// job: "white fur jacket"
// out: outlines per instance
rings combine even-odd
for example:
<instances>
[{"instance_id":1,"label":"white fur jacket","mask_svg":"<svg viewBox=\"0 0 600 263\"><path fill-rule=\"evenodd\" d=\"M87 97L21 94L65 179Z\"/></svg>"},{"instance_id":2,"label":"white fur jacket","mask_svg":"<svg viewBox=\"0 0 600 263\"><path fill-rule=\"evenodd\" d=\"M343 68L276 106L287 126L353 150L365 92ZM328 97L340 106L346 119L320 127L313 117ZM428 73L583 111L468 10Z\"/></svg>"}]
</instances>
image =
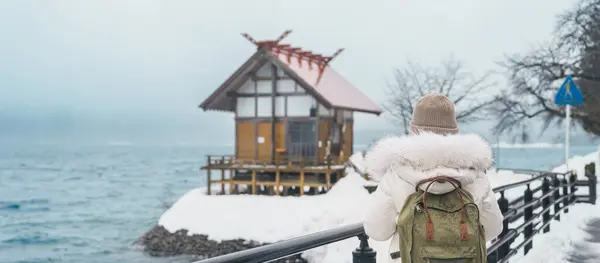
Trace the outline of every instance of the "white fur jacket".
<instances>
[{"instance_id":1,"label":"white fur jacket","mask_svg":"<svg viewBox=\"0 0 600 263\"><path fill-rule=\"evenodd\" d=\"M399 238L396 234L396 218L406 199L414 190L415 184L421 180L441 175L454 178L461 182L463 188L472 194L480 210L480 220L485 232L486 241L490 241L499 235L503 229L503 218L487 176L495 171L488 170L492 165L492 154L491 147L479 135L469 134L461 134L444 136L430 133L399 137L391 136L378 141L366 155L364 164L368 173L379 181L377 189L372 195L372 202L364 218L364 227L367 235L376 241L384 241L392 237L390 244L390 253L398 251L399 247ZM448 184L432 184L428 191L432 193L443 193L451 191L453 187ZM392 260L388 252L389 262L401 262L400 259Z\"/></svg>"}]
</instances>

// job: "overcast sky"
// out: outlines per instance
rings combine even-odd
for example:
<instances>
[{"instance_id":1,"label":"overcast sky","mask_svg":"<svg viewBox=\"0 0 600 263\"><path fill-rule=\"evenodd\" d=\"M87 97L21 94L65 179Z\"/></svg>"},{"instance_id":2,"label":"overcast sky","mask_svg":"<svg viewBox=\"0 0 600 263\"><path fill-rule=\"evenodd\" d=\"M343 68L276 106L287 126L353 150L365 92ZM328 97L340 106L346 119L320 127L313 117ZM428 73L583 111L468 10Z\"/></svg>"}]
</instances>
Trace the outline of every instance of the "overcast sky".
<instances>
[{"instance_id":1,"label":"overcast sky","mask_svg":"<svg viewBox=\"0 0 600 263\"><path fill-rule=\"evenodd\" d=\"M232 122L227 115L201 111L196 107L256 50L240 33L246 32L257 39L273 39L286 29L294 29L286 41L323 54L330 54L340 47L347 48L331 65L377 103L384 100L383 91L394 67L401 66L407 58L431 66L452 54L465 62L470 69L481 71L491 69L504 53L524 52L539 43L549 39L557 14L571 5L574 1L560 0L439 0L435 1L411 0L315 0L293 1L276 0L160 1L143 0L51 1L0 0L0 112L11 115L68 114L93 118L117 119L134 116L153 118L192 120L201 123L218 119ZM360 115L357 128L388 126L386 118Z\"/></svg>"}]
</instances>

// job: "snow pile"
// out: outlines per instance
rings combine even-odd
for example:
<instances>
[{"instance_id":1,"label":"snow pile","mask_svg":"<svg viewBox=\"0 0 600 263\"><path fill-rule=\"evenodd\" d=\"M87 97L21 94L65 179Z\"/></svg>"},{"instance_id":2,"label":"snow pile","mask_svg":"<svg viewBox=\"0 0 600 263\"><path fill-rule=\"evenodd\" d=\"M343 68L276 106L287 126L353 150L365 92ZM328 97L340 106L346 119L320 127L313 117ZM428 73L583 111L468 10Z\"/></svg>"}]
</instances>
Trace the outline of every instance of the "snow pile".
<instances>
[{"instance_id":1,"label":"snow pile","mask_svg":"<svg viewBox=\"0 0 600 263\"><path fill-rule=\"evenodd\" d=\"M576 170L578 178L582 178L585 176L585 172L584 168L587 163L598 161L600 156L598 152L594 152L584 156L575 156L569 159L568 163L569 165L569 170ZM562 173L566 172L566 165L564 164L557 167L552 170L554 172ZM595 171L600 171L597 166Z\"/></svg>"},{"instance_id":2,"label":"snow pile","mask_svg":"<svg viewBox=\"0 0 600 263\"><path fill-rule=\"evenodd\" d=\"M194 189L189 191L159 218L158 224L171 232L175 232L181 229L187 229L190 234L208 234L211 239L219 241L226 239L241 238L265 242L274 242L298 236L306 233L310 223L321 214L325 213L327 207L323 204L323 200L317 196L291 197L265 196L235 195L206 195L204 189Z\"/></svg>"},{"instance_id":3,"label":"snow pile","mask_svg":"<svg viewBox=\"0 0 600 263\"><path fill-rule=\"evenodd\" d=\"M356 169L362 172L365 171L364 163L364 159L363 154L361 151L350 156L349 159Z\"/></svg>"},{"instance_id":4,"label":"snow pile","mask_svg":"<svg viewBox=\"0 0 600 263\"><path fill-rule=\"evenodd\" d=\"M320 198L324 203L325 208L323 213L319 214L310 224L307 233L312 233L330 229L345 225L362 222L367 206L368 208L370 195L364 186L367 181L357 173L349 171L348 175L335 184L331 190ZM316 248L306 252L303 255L310 263L344 262L351 263L351 251L358 247L359 242L357 238L354 238ZM377 249L387 248L387 242L376 242L371 240L370 245ZM378 256L378 261L387 260L384 253Z\"/></svg>"},{"instance_id":5,"label":"snow pile","mask_svg":"<svg viewBox=\"0 0 600 263\"><path fill-rule=\"evenodd\" d=\"M353 165L353 167L357 173L364 177L365 175L364 156L363 152L359 152L354 154L349 158L349 163ZM364 184L365 186L369 186L369 187L373 186L377 186L378 183L373 178L369 178Z\"/></svg>"},{"instance_id":6,"label":"snow pile","mask_svg":"<svg viewBox=\"0 0 600 263\"><path fill-rule=\"evenodd\" d=\"M533 176L530 174L526 174L516 173L510 170L500 170L495 173L488 174L488 179L493 188L514 183L529 179ZM522 186L513 188L505 192L504 194L507 199L512 200L521 196L522 196L527 187L528 186ZM534 188L540 185L542 182L532 182L530 187ZM500 199L500 194L496 192L496 197Z\"/></svg>"},{"instance_id":7,"label":"snow pile","mask_svg":"<svg viewBox=\"0 0 600 263\"><path fill-rule=\"evenodd\" d=\"M366 208L369 204L370 195L364 187L369 182L352 169L347 169L347 175L338 181L327 194L313 196L291 197L239 195L224 196L206 195L203 188L190 190L160 217L158 224L171 232L186 228L190 234L204 234L217 241L228 239L240 238L262 242L274 242L362 221ZM312 263L341 262L351 263L351 252L360 244L356 237L305 252L303 256ZM511 171L500 170L496 173L488 173L490 183L495 187L528 179L532 175L515 173ZM369 240L369 244L378 252L377 262L387 262L389 241L381 242ZM579 172L585 163L596 160L597 153L582 157L574 157L570 165ZM362 153L359 152L350 157L357 169L362 168ZM540 247L541 238L552 240L548 235L541 235L534 243L534 248ZM577 224L566 224L563 231L550 233L560 235ZM553 240L555 246L564 246L564 242ZM515 190L514 196L506 196L512 198L521 195L521 191ZM551 228L564 228L552 223ZM585 210L586 206L579 206L577 210ZM574 218L574 213L570 213L568 218ZM560 172L561 166L554 170Z\"/></svg>"},{"instance_id":8,"label":"snow pile","mask_svg":"<svg viewBox=\"0 0 600 263\"><path fill-rule=\"evenodd\" d=\"M312 196L293 197L246 195L206 195L204 188L190 190L160 217L158 224L171 232L186 228L191 234L208 234L211 239L218 240L237 238L250 239L265 242L273 242L346 224L359 222L363 219L360 210L370 196L364 186L366 180L356 173L350 171L347 175L338 181L327 194Z\"/></svg>"},{"instance_id":9,"label":"snow pile","mask_svg":"<svg viewBox=\"0 0 600 263\"><path fill-rule=\"evenodd\" d=\"M491 185L494 187L510 184L529 179L533 176L530 174L525 174L515 173L514 171L508 170L500 170L495 173L491 173L488 175L488 179Z\"/></svg>"},{"instance_id":10,"label":"snow pile","mask_svg":"<svg viewBox=\"0 0 600 263\"><path fill-rule=\"evenodd\" d=\"M369 193L364 187L366 180L357 173L348 170L348 174L337 182L327 194L314 196L290 197L241 195L222 196L206 195L204 189L195 189L188 192L160 217L158 224L170 232L174 232L181 229L187 229L190 234L208 234L210 239L217 240L240 238L264 242L274 242L350 224L361 222L370 197ZM315 263L334 262L351 262L350 252L358 246L358 239L350 239L304 252L304 257ZM387 251L387 243L382 242L378 245L370 241L374 247L384 247ZM385 254L381 254L381 260L385 260Z\"/></svg>"}]
</instances>

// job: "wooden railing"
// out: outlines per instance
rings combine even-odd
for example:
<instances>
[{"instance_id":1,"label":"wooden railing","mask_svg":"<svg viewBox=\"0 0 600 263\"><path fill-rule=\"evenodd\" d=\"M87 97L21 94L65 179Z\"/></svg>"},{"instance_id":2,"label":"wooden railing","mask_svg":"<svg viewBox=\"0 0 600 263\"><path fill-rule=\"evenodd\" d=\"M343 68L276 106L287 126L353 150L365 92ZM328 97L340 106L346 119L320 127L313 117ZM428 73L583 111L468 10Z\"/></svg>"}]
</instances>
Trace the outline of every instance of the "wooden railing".
<instances>
[{"instance_id":1,"label":"wooden railing","mask_svg":"<svg viewBox=\"0 0 600 263\"><path fill-rule=\"evenodd\" d=\"M339 157L333 156L326 160L325 164L312 161L302 162L291 162L291 161L276 159L276 162L265 162L242 160L237 159L232 155L208 155L206 165L200 169L206 170L207 188L207 194L212 194L212 184L219 184L221 189L221 194L226 194L226 185L229 185L229 194L249 193L253 194L284 195L305 195L304 186L310 188L307 194L325 193L338 179L342 177L345 166L339 164ZM245 191L238 191L240 185L250 187ZM213 172L220 173L220 179L216 176ZM259 188L267 188L259 191Z\"/></svg>"},{"instance_id":2,"label":"wooden railing","mask_svg":"<svg viewBox=\"0 0 600 263\"><path fill-rule=\"evenodd\" d=\"M343 165L347 158L343 156L331 156L327 157L313 156L300 156L290 155L286 153L277 153L273 161L264 161L251 159L237 158L233 155L207 155L205 167L223 165L261 165L265 166L270 165L297 166L303 167L310 166L342 165Z\"/></svg>"},{"instance_id":3,"label":"wooden railing","mask_svg":"<svg viewBox=\"0 0 600 263\"><path fill-rule=\"evenodd\" d=\"M504 216L504 230L492 243L488 250L488 263L505 263L522 249L526 255L533 248L533 237L538 234L548 232L552 221L561 219L561 214L568 213L570 207L578 203L587 203L596 204L596 188L597 180L594 162L585 166L585 180L579 180L573 171L565 174L546 172L532 172L533 178L495 188L493 192L500 193L498 203ZM297 255L302 252L314 248L354 237L358 237L360 241L359 247L352 253L353 263L376 263L376 253L369 245L361 223L332 229L234 253L203 260L196 263L236 263L281 262L306 262ZM507 194L523 187L526 188L519 197L509 201ZM578 195L577 190L582 187L589 187L589 193L584 195ZM518 236L523 236L523 241L512 246ZM510 227L510 223L519 225L515 227ZM533 187L534 183L540 186Z\"/></svg>"}]
</instances>

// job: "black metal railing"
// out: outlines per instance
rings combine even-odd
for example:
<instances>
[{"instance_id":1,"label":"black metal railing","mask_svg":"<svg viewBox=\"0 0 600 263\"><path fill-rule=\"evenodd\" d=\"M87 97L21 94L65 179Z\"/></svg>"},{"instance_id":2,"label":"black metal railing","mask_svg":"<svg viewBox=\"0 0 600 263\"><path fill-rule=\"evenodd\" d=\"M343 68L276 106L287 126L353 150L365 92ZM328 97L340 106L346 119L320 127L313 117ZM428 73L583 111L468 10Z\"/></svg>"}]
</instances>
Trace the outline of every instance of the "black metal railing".
<instances>
[{"instance_id":1,"label":"black metal railing","mask_svg":"<svg viewBox=\"0 0 600 263\"><path fill-rule=\"evenodd\" d=\"M494 188L494 192L500 194L498 201L499 206L504 216L504 230L492 243L488 248L488 263L505 263L522 249L526 255L533 247L533 239L536 234L549 232L551 220L560 220L561 213L568 213L569 207L577 203L588 203L595 204L597 179L594 162L585 166L585 174L586 180L578 180L576 174L572 172L566 174L547 172L535 172L530 179ZM287 263L304 262L298 255L307 250L351 238L356 237L360 240L359 247L352 252L353 263L376 263L376 252L368 245L368 237L365 233L362 224L358 223L298 237L251 249L203 260L195 263L238 263L283 262ZM520 196L508 201L507 192L519 188L525 188ZM589 187L589 193L584 195L577 195L578 187ZM517 237L523 235L523 241L518 244L513 244ZM533 183L541 184L533 189ZM516 223L517 227L510 227Z\"/></svg>"},{"instance_id":2,"label":"black metal railing","mask_svg":"<svg viewBox=\"0 0 600 263\"><path fill-rule=\"evenodd\" d=\"M224 262L231 263L254 263L269 262L295 255L304 251L354 237L358 237L360 241L360 245L353 253L360 258L363 255L367 255L373 258L373 261L358 261L366 263L375 262L375 251L368 246L367 237L364 232L363 225L360 223L345 226L323 231L298 237L255 248L204 260L197 262L208 263Z\"/></svg>"}]
</instances>

